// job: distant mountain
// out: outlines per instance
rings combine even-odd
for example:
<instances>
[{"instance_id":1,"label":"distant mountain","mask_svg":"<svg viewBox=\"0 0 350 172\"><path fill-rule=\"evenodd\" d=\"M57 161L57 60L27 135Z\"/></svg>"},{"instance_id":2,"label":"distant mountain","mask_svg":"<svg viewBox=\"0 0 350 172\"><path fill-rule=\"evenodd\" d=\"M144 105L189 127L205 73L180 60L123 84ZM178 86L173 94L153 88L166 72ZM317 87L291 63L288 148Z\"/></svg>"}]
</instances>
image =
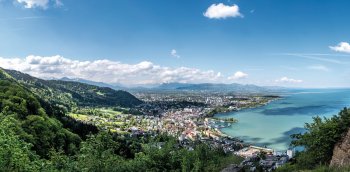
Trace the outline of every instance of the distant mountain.
<instances>
[{"instance_id":1,"label":"distant mountain","mask_svg":"<svg viewBox=\"0 0 350 172\"><path fill-rule=\"evenodd\" d=\"M249 84L246 85L234 83L230 84L225 84L205 83L197 84L177 83L165 83L155 88L155 89L164 90L193 91L206 91L225 92L229 92L250 93L255 93L268 92L274 90L267 87L263 87Z\"/></svg>"},{"instance_id":2,"label":"distant mountain","mask_svg":"<svg viewBox=\"0 0 350 172\"><path fill-rule=\"evenodd\" d=\"M76 78L72 79L70 78L64 77L58 80L67 81L78 82L87 84L92 85L93 85L101 87L107 87L117 90L126 90L128 89L122 86L109 84L102 82L97 82L89 80L82 79L80 78Z\"/></svg>"},{"instance_id":3,"label":"distant mountain","mask_svg":"<svg viewBox=\"0 0 350 172\"><path fill-rule=\"evenodd\" d=\"M154 88L154 89L169 90L175 90L180 88L193 86L197 84L180 83L164 83L160 85L159 86Z\"/></svg>"},{"instance_id":4,"label":"distant mountain","mask_svg":"<svg viewBox=\"0 0 350 172\"><path fill-rule=\"evenodd\" d=\"M59 80L66 81L71 81L89 84L101 87L108 87L117 90L126 90L131 92L164 91L196 91L219 92L226 92L249 93L254 93L279 92L284 91L287 89L283 87L271 86L258 86L250 84L239 84L235 83L229 84L204 83L197 84L189 83L165 83L158 85L147 85L136 87L126 87L99 82L96 82L79 78L75 79L71 79L66 77Z\"/></svg>"},{"instance_id":5,"label":"distant mountain","mask_svg":"<svg viewBox=\"0 0 350 172\"><path fill-rule=\"evenodd\" d=\"M132 107L138 105L142 103L142 101L138 99L128 92L119 90L119 91L106 87L101 87L73 81L51 80L45 80L33 77L27 74L22 73L14 70L3 70L1 75L9 76L17 80L21 84L44 100L48 102L54 103L68 108L76 106L113 106Z\"/></svg>"}]
</instances>

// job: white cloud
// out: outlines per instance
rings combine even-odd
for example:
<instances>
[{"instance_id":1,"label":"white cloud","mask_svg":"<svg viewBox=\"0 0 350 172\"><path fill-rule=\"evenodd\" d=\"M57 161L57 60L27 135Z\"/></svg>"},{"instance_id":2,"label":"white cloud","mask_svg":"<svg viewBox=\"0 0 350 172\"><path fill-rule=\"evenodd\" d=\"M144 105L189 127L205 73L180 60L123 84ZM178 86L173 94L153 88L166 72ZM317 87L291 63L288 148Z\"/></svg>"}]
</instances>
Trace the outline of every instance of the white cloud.
<instances>
[{"instance_id":1,"label":"white cloud","mask_svg":"<svg viewBox=\"0 0 350 172\"><path fill-rule=\"evenodd\" d=\"M180 55L178 55L176 50L174 49L172 49L170 53L173 57L178 58L180 58Z\"/></svg>"},{"instance_id":2,"label":"white cloud","mask_svg":"<svg viewBox=\"0 0 350 172\"><path fill-rule=\"evenodd\" d=\"M323 65L312 65L314 66L309 66L308 69L322 71L329 71L331 70L327 67Z\"/></svg>"},{"instance_id":3,"label":"white cloud","mask_svg":"<svg viewBox=\"0 0 350 172\"><path fill-rule=\"evenodd\" d=\"M17 0L17 2L23 4L25 8L29 8L42 7L40 8L46 9L48 5L49 1L50 0Z\"/></svg>"},{"instance_id":4,"label":"white cloud","mask_svg":"<svg viewBox=\"0 0 350 172\"><path fill-rule=\"evenodd\" d=\"M230 80L234 80L243 79L248 77L248 74L245 73L240 71L235 72L232 76L231 76L226 79Z\"/></svg>"},{"instance_id":5,"label":"white cloud","mask_svg":"<svg viewBox=\"0 0 350 172\"><path fill-rule=\"evenodd\" d=\"M204 71L199 69L185 67L173 68L156 65L149 61L145 61L135 64L127 64L116 61L106 60L82 61L69 59L58 55L54 56L46 57L31 55L25 58L4 58L0 57L0 67L21 71L40 78L60 78L65 77L86 79L99 82L114 83L119 83L127 85L149 84L153 84L173 82L192 83L215 82L222 82L224 78L222 77L220 72L215 72L211 70Z\"/></svg>"},{"instance_id":6,"label":"white cloud","mask_svg":"<svg viewBox=\"0 0 350 172\"><path fill-rule=\"evenodd\" d=\"M289 78L287 77L283 77L274 81L277 81L275 82L284 83L299 83L304 82L302 80Z\"/></svg>"},{"instance_id":7,"label":"white cloud","mask_svg":"<svg viewBox=\"0 0 350 172\"><path fill-rule=\"evenodd\" d=\"M334 46L330 46L329 48L334 51L339 52L350 53L350 44L347 42L340 42L338 45Z\"/></svg>"},{"instance_id":8,"label":"white cloud","mask_svg":"<svg viewBox=\"0 0 350 172\"><path fill-rule=\"evenodd\" d=\"M51 1L56 7L60 7L64 5L63 4L60 0L14 0L21 4L23 4L25 8L38 8L47 9Z\"/></svg>"},{"instance_id":9,"label":"white cloud","mask_svg":"<svg viewBox=\"0 0 350 172\"><path fill-rule=\"evenodd\" d=\"M243 15L239 12L239 8L237 4L236 6L235 4L231 6L227 5L222 4L224 3L221 3L217 4L212 4L206 11L203 15L211 19L218 19L232 17L243 17Z\"/></svg>"}]
</instances>

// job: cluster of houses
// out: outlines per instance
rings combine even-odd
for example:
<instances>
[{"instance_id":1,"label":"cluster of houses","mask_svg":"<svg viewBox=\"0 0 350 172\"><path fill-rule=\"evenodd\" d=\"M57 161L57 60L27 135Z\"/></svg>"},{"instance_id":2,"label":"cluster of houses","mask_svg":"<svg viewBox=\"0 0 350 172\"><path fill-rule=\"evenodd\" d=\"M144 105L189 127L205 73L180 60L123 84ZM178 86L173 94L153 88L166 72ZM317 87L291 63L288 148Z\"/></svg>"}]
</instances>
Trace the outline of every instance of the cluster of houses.
<instances>
[{"instance_id":1,"label":"cluster of houses","mask_svg":"<svg viewBox=\"0 0 350 172\"><path fill-rule=\"evenodd\" d=\"M293 157L294 151L290 150L282 153L274 151L271 149L247 145L240 140L224 135L219 129L222 127L227 127L227 123L225 121L206 117L206 113L208 112L208 108L198 107L191 107L187 108L166 110L159 116L145 116L143 115L137 116L129 114L122 114L99 116L88 116L87 121L100 125L104 125L105 128L110 130L111 126L116 132L121 131L126 132L135 137L147 135L156 135L160 133L165 133L177 137L180 144L192 151L194 145L193 144L196 140L215 148L222 148L228 154L232 153L245 158L245 160L239 165L228 167L235 170L241 170L256 171L258 167L265 171L272 171L288 162L289 159Z\"/></svg>"},{"instance_id":2,"label":"cluster of houses","mask_svg":"<svg viewBox=\"0 0 350 172\"><path fill-rule=\"evenodd\" d=\"M254 146L251 146L244 148L234 153L245 158L245 160L239 165L235 166L235 170L239 171L243 169L250 171L257 171L257 168L261 168L259 169L268 172L273 171L287 163L290 159L294 157L294 150L290 149L285 152L277 151L275 151L271 149Z\"/></svg>"}]
</instances>

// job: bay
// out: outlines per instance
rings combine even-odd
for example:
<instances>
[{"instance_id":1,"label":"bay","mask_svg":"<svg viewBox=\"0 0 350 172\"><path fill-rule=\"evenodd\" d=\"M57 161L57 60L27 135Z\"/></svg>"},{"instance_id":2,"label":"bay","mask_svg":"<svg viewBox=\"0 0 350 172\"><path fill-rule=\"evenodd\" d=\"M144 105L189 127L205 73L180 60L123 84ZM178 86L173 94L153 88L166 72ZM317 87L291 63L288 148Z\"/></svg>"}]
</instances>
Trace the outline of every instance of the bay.
<instances>
[{"instance_id":1,"label":"bay","mask_svg":"<svg viewBox=\"0 0 350 172\"><path fill-rule=\"evenodd\" d=\"M222 132L228 135L239 138L246 142L259 146L265 146L280 151L288 149L291 141L290 135L296 133L305 132L304 126L306 122L312 122L312 117L316 116L316 115L328 118L338 113L341 109L350 105L350 89L300 89L298 90L294 90L281 94L282 98L272 102L267 105L255 108L241 110L241 111L216 114L215 117L222 118L232 117L238 119L238 123L233 124L229 127L220 129Z\"/></svg>"}]
</instances>

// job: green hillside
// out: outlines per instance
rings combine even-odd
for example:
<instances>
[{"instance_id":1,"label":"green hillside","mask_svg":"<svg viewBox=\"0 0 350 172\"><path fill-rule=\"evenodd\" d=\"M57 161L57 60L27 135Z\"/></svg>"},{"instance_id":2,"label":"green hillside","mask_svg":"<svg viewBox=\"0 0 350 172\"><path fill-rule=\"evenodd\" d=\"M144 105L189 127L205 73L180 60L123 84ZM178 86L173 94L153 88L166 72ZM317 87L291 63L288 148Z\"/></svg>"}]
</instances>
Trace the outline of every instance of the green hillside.
<instances>
[{"instance_id":1,"label":"green hillside","mask_svg":"<svg viewBox=\"0 0 350 172\"><path fill-rule=\"evenodd\" d=\"M79 106L113 106L132 107L140 104L143 102L138 99L129 93L121 90L117 91L110 88L104 87L100 87L77 82L70 81L50 80L45 80L33 77L27 74L12 70L3 70L7 73L2 72L4 76L10 76L16 79L20 83L24 85L28 89L46 101L67 108Z\"/></svg>"},{"instance_id":2,"label":"green hillside","mask_svg":"<svg viewBox=\"0 0 350 172\"><path fill-rule=\"evenodd\" d=\"M13 146L17 146L12 144L23 144L20 142L24 141L28 144L26 148L31 148L38 155L44 158L48 157L51 150L62 150L66 153L73 153L79 145L81 141L79 136L62 127L62 124L57 119L49 117L41 106L39 100L30 92L20 85L15 81L7 76L4 72L0 70L1 75L0 76L0 118L2 130L0 140L0 147L2 148L0 152L0 157L5 157L9 159L0 159L1 163L12 158L14 151L26 151L21 149L12 150ZM17 155L20 160L22 158L28 160L36 157L31 154L24 154L22 155ZM18 162L10 162L14 164Z\"/></svg>"}]
</instances>

